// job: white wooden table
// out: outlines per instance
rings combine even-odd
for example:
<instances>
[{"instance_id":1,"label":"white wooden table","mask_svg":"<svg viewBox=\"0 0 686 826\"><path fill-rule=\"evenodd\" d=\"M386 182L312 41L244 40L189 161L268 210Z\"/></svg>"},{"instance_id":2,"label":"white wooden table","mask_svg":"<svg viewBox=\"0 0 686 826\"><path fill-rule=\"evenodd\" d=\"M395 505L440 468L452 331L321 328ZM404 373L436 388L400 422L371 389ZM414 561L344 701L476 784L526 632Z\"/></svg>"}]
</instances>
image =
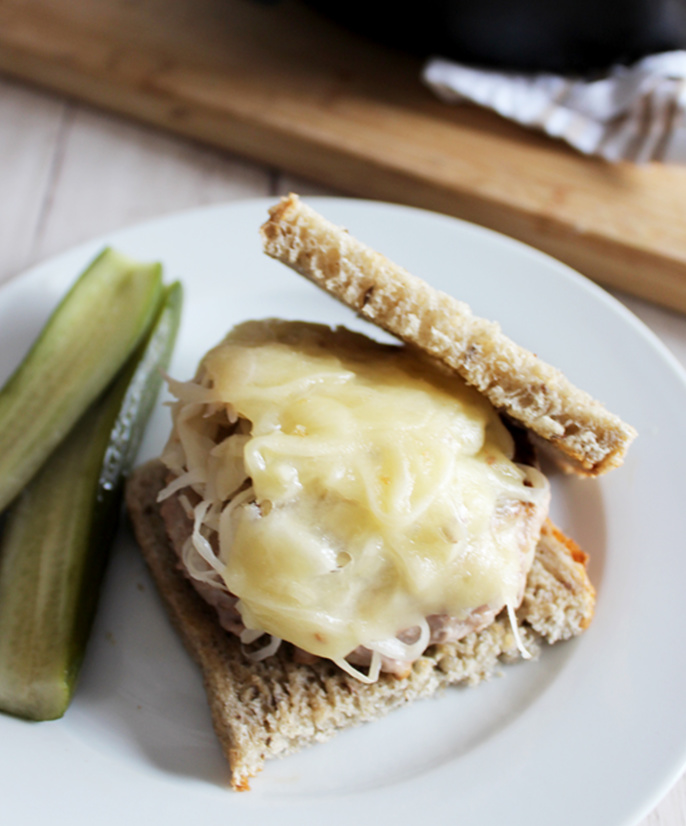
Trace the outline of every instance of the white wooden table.
<instances>
[{"instance_id":1,"label":"white wooden table","mask_svg":"<svg viewBox=\"0 0 686 826\"><path fill-rule=\"evenodd\" d=\"M62 97L51 95L0 77L0 283L8 280L29 266L85 240L152 217L195 206L259 196L277 196L293 190L305 195L338 193L243 160L101 112ZM618 295L667 345L686 368L686 317L626 296ZM654 811L641 822L640 826L686 826L686 774Z\"/></svg>"}]
</instances>

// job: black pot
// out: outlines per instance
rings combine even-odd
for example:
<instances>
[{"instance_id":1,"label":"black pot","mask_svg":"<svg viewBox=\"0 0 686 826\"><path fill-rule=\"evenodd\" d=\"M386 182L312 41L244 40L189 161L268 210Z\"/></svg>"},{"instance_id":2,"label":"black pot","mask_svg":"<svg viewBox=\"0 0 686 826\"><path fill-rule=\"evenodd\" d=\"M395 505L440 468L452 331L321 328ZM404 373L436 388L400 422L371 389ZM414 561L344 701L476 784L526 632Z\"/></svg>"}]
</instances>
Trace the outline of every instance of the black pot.
<instances>
[{"instance_id":1,"label":"black pot","mask_svg":"<svg viewBox=\"0 0 686 826\"><path fill-rule=\"evenodd\" d=\"M381 42L423 57L436 55L474 64L526 70L547 70L564 73L587 73L617 63L630 63L648 54L686 47L686 0L425 0L403 3L386 0L304 0L308 5L348 28Z\"/></svg>"}]
</instances>

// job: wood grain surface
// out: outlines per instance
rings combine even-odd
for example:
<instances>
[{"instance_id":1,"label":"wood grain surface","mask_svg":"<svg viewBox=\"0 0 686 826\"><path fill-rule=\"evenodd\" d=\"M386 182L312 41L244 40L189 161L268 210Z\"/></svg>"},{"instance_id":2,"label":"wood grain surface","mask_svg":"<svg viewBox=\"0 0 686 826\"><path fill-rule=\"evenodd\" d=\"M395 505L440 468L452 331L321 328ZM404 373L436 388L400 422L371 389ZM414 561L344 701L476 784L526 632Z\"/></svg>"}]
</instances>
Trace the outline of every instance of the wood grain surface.
<instances>
[{"instance_id":1,"label":"wood grain surface","mask_svg":"<svg viewBox=\"0 0 686 826\"><path fill-rule=\"evenodd\" d=\"M47 0L0 0L0 70L169 130L207 142L349 194L395 201L437 210L489 226L550 253L598 281L686 312L686 168L654 165L640 168L585 158L562 145L469 106L452 107L436 100L420 81L420 63L338 29L293 0L269 6L246 0L72 0L58 4Z\"/></svg>"}]
</instances>

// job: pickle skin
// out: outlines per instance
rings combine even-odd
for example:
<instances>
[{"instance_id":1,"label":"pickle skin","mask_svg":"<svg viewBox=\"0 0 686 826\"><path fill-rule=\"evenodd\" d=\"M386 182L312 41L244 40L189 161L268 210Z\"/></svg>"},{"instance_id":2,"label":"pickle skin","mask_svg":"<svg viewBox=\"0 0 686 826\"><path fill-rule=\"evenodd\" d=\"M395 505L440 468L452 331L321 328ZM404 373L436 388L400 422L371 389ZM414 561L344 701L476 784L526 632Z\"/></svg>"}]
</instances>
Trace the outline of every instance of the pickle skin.
<instances>
[{"instance_id":1,"label":"pickle skin","mask_svg":"<svg viewBox=\"0 0 686 826\"><path fill-rule=\"evenodd\" d=\"M58 306L23 360L0 392L0 511L4 510L28 482L89 406L112 380L142 339L159 309L163 294L161 266L157 264L141 264L108 247L84 271Z\"/></svg>"},{"instance_id":2,"label":"pickle skin","mask_svg":"<svg viewBox=\"0 0 686 826\"><path fill-rule=\"evenodd\" d=\"M121 508L123 480L132 467L148 419L160 389L163 371L168 366L179 324L182 301L181 285L172 284L149 334L105 393L91 406L7 512L4 532L0 540L0 710L35 721L61 718L71 701L92 625L102 580Z\"/></svg>"}]
</instances>

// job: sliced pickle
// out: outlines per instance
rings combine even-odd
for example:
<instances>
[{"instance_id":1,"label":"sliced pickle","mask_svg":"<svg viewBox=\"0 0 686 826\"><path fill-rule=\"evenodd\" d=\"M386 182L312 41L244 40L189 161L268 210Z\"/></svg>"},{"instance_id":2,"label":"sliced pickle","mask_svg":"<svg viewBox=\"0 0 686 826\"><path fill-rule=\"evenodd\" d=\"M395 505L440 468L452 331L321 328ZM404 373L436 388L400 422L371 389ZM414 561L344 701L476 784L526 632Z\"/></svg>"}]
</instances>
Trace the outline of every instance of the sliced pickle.
<instances>
[{"instance_id":1,"label":"sliced pickle","mask_svg":"<svg viewBox=\"0 0 686 826\"><path fill-rule=\"evenodd\" d=\"M0 547L0 710L33 720L54 719L63 715L71 699L90 631L110 547L120 511L123 478L130 471L171 354L179 322L182 298L180 284L170 286L149 334L104 394L92 405L8 510Z\"/></svg>"},{"instance_id":2,"label":"sliced pickle","mask_svg":"<svg viewBox=\"0 0 686 826\"><path fill-rule=\"evenodd\" d=\"M111 249L106 249L96 258L79 278L54 312L22 362L0 391L0 512L4 509L28 482L89 406L108 385L141 340L159 308L163 290L160 264L141 264Z\"/></svg>"}]
</instances>

